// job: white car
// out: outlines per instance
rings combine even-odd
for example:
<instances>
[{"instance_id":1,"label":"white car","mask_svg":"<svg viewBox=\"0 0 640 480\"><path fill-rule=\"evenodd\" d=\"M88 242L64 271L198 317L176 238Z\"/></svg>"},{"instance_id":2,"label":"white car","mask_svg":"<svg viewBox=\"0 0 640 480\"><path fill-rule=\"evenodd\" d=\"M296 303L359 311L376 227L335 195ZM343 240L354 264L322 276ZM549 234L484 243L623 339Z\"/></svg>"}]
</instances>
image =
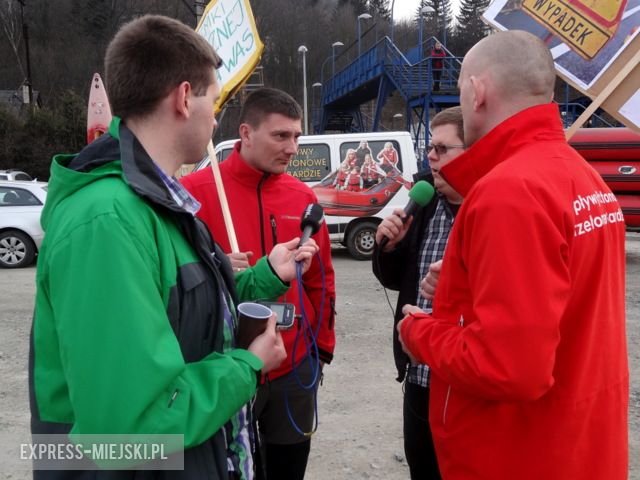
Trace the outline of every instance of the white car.
<instances>
[{"instance_id":1,"label":"white car","mask_svg":"<svg viewBox=\"0 0 640 480\"><path fill-rule=\"evenodd\" d=\"M22 171L14 169L9 169L7 170L0 170L0 180L19 181L31 181L33 180L30 175Z\"/></svg>"},{"instance_id":2,"label":"white car","mask_svg":"<svg viewBox=\"0 0 640 480\"><path fill-rule=\"evenodd\" d=\"M44 235L40 222L40 216L45 202L47 191L47 184L43 182L21 181L0 181L0 268L16 268L28 266L33 263L42 242Z\"/></svg>"}]
</instances>

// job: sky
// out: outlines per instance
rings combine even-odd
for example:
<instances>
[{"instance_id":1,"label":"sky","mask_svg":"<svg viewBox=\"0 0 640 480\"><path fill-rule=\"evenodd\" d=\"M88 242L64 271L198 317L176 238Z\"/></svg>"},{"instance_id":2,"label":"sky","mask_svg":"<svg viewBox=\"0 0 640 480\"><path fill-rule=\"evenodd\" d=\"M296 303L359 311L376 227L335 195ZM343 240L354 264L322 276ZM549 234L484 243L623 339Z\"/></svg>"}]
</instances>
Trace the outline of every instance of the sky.
<instances>
[{"instance_id":1,"label":"sky","mask_svg":"<svg viewBox=\"0 0 640 480\"><path fill-rule=\"evenodd\" d=\"M408 19L414 16L418 6L420 4L420 0L395 0L394 13L394 19ZM452 5L454 12L454 17L457 11L459 0L452 0Z\"/></svg>"}]
</instances>

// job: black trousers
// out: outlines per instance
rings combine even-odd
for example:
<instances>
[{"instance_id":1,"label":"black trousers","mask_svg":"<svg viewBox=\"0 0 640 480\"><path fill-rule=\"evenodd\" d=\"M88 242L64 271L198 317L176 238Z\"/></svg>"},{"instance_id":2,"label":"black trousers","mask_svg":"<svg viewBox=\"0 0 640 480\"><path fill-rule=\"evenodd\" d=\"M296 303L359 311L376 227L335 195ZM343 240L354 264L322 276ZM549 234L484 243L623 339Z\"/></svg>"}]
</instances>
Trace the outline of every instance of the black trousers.
<instances>
[{"instance_id":1,"label":"black trousers","mask_svg":"<svg viewBox=\"0 0 640 480\"><path fill-rule=\"evenodd\" d=\"M276 480L304 480L306 468L310 449L310 439L303 442L289 445L267 444L265 448L266 452L266 476L257 475L257 479Z\"/></svg>"},{"instance_id":2,"label":"black trousers","mask_svg":"<svg viewBox=\"0 0 640 480\"><path fill-rule=\"evenodd\" d=\"M303 480L310 451L310 438L300 434L291 424L289 414L303 432L311 432L314 424L314 390L305 390L299 387L292 374L290 374L259 386L254 406L254 413L258 420L262 449L258 465L262 464L265 469L261 471L259 467L258 480ZM314 377L309 361L304 361L297 368L298 375L304 385L309 385Z\"/></svg>"},{"instance_id":3,"label":"black trousers","mask_svg":"<svg viewBox=\"0 0 640 480\"><path fill-rule=\"evenodd\" d=\"M435 69L432 71L433 79L433 91L440 91L440 87L441 69Z\"/></svg>"},{"instance_id":4,"label":"black trousers","mask_svg":"<svg viewBox=\"0 0 640 480\"><path fill-rule=\"evenodd\" d=\"M410 470L411 480L440 480L440 475L430 428L428 420L429 414L429 388L422 387L405 381L404 386L403 419L404 444L405 454Z\"/></svg>"}]
</instances>

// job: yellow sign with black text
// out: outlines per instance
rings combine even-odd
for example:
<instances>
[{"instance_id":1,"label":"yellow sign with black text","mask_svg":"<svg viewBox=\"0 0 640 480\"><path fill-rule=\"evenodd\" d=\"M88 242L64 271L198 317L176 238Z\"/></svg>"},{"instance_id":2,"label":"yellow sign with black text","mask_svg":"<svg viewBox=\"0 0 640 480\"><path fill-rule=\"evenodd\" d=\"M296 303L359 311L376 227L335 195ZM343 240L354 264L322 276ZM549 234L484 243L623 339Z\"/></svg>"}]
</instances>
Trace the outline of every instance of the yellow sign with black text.
<instances>
[{"instance_id":1,"label":"yellow sign with black text","mask_svg":"<svg viewBox=\"0 0 640 480\"><path fill-rule=\"evenodd\" d=\"M587 13L587 3L594 3L587 0L582 2L558 0L524 0L523 9L541 24L561 37L566 44L584 58L591 59L596 55L613 35L617 27L617 23L607 26L595 19L599 16L593 12ZM575 8L579 2L581 8Z\"/></svg>"},{"instance_id":2,"label":"yellow sign with black text","mask_svg":"<svg viewBox=\"0 0 640 480\"><path fill-rule=\"evenodd\" d=\"M207 6L195 30L206 39L215 49L222 61L222 65L216 69L216 76L221 88L221 94L215 105L216 112L220 111L227 100L231 98L244 84L259 62L265 46L260 39L250 5L249 0L211 0Z\"/></svg>"}]
</instances>

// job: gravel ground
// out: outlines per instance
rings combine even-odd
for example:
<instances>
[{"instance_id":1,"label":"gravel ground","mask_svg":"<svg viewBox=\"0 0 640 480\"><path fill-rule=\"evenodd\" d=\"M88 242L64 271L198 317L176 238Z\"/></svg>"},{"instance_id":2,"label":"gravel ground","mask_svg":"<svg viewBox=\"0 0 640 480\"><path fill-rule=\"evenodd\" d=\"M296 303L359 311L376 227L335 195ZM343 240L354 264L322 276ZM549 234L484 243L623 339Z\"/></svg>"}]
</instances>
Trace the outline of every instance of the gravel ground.
<instances>
[{"instance_id":1,"label":"gravel ground","mask_svg":"<svg viewBox=\"0 0 640 480\"><path fill-rule=\"evenodd\" d=\"M325 379L320 392L320 426L314 438L307 479L372 479L401 480L409 477L402 446L401 417L402 393L400 384L396 383L391 350L391 312L383 290L372 275L369 263L352 260L344 249L335 249L334 262L337 274L338 299L337 306L339 317L336 325L338 346L333 364L325 369ZM28 339L33 305L35 267L18 270L0 270L0 301L3 309L0 329L0 436L27 433L29 424L27 378ZM630 480L640 480L640 351L638 347L640 327L640 233L629 233L627 237L627 329L631 378L631 392L629 418L630 434ZM0 464L0 478L22 479L31 477L27 474L5 471ZM390 302L395 305L395 295L390 291Z\"/></svg>"}]
</instances>

